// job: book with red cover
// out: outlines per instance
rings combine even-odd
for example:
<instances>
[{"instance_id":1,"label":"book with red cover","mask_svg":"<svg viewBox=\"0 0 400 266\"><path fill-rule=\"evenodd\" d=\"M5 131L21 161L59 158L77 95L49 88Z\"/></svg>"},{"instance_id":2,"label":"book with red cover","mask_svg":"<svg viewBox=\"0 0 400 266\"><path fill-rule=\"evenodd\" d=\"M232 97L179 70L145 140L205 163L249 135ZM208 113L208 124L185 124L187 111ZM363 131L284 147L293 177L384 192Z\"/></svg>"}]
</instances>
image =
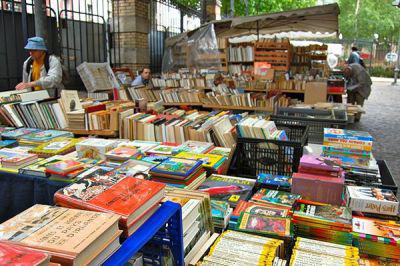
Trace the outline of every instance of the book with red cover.
<instances>
[{"instance_id":1,"label":"book with red cover","mask_svg":"<svg viewBox=\"0 0 400 266\"><path fill-rule=\"evenodd\" d=\"M165 185L160 183L124 176L113 171L102 175L97 175L81 179L75 183L57 191L54 198L56 204L82 209L105 212L111 212L121 215L120 226L126 229L133 225L140 217L155 205L159 203L164 196L164 191Z\"/></svg>"},{"instance_id":2,"label":"book with red cover","mask_svg":"<svg viewBox=\"0 0 400 266\"><path fill-rule=\"evenodd\" d=\"M85 113L90 113L99 111L106 110L106 105L104 104L96 104L98 105L94 105L83 108L85 109Z\"/></svg>"},{"instance_id":3,"label":"book with red cover","mask_svg":"<svg viewBox=\"0 0 400 266\"><path fill-rule=\"evenodd\" d=\"M303 173L294 173L292 176L292 187L291 192L297 194L302 195L302 198L305 199L335 205L341 205L343 201L344 183L344 178L332 177L327 176L315 175Z\"/></svg>"},{"instance_id":4,"label":"book with red cover","mask_svg":"<svg viewBox=\"0 0 400 266\"><path fill-rule=\"evenodd\" d=\"M21 266L28 265L35 266L48 265L49 261L49 255L44 252L32 250L28 248L23 247L7 243L0 243L0 265L17 265Z\"/></svg>"}]
</instances>

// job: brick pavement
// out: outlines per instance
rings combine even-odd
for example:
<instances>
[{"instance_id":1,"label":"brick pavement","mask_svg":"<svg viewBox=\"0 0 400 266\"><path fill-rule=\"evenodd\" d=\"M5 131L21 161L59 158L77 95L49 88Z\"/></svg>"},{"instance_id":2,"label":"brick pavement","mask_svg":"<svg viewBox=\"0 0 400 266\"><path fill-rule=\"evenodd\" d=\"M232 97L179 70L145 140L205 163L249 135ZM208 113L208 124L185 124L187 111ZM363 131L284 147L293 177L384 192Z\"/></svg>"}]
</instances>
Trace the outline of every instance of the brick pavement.
<instances>
[{"instance_id":1,"label":"brick pavement","mask_svg":"<svg viewBox=\"0 0 400 266\"><path fill-rule=\"evenodd\" d=\"M375 139L373 148L374 156L378 159L382 159L386 161L398 185L400 185L400 118L399 114L400 100L400 86L393 86L389 83L393 80L374 80L371 94L369 99L365 103L364 108L366 112L362 117L360 122L351 127L357 130L368 131Z\"/></svg>"}]
</instances>

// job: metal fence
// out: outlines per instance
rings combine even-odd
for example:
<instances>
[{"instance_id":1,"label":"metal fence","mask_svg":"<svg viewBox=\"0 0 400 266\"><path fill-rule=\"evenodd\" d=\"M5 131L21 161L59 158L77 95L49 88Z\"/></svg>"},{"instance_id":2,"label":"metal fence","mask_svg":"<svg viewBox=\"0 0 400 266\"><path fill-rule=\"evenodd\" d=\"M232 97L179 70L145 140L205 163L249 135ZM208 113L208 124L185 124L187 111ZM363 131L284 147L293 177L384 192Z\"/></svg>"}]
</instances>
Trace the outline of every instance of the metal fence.
<instances>
[{"instance_id":1,"label":"metal fence","mask_svg":"<svg viewBox=\"0 0 400 266\"><path fill-rule=\"evenodd\" d=\"M152 0L150 3L150 12L149 16L150 20L149 48L150 52L150 68L155 73L161 73L162 59L164 51L164 43L166 38L177 35L187 30L190 30L200 26L202 14L200 4L195 8L176 4L176 1L166 0Z\"/></svg>"},{"instance_id":2,"label":"metal fence","mask_svg":"<svg viewBox=\"0 0 400 266\"><path fill-rule=\"evenodd\" d=\"M46 13L48 24L48 36L46 40L49 52L60 57L65 68L70 74L70 86L78 86L80 80L77 76L76 70L76 66L85 61L92 62L105 62L109 58L107 38L107 22L111 13L109 0L46 0ZM0 62L5 62L0 64L0 90L8 90L12 88L21 81L23 61L27 59L28 54L23 48L28 38L35 35L34 10L34 0L22 0L18 1L10 0L0 0Z\"/></svg>"}]
</instances>

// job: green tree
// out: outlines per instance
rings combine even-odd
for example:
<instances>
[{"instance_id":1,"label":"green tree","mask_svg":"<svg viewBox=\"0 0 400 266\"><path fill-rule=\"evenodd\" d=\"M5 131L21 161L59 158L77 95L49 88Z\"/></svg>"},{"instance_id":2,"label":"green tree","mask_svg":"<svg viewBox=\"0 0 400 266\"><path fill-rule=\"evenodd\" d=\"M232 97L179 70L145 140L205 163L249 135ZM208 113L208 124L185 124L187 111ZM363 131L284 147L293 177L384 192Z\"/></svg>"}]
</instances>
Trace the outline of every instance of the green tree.
<instances>
[{"instance_id":1,"label":"green tree","mask_svg":"<svg viewBox=\"0 0 400 266\"><path fill-rule=\"evenodd\" d=\"M289 10L303 8L313 6L315 6L317 1L315 0L304 0L300 1L296 0L248 0L248 15L254 15L266 13L280 12ZM234 12L235 16L246 16L246 6L244 0L234 0ZM222 0L222 11L223 15L228 16L230 12L230 0Z\"/></svg>"},{"instance_id":2,"label":"green tree","mask_svg":"<svg viewBox=\"0 0 400 266\"><path fill-rule=\"evenodd\" d=\"M339 0L340 12L339 19L340 31L345 39L372 39L375 32L380 35L380 39L386 38L387 40L396 41L400 32L400 9L392 6L392 0ZM357 13L357 1L359 5Z\"/></svg>"}]
</instances>

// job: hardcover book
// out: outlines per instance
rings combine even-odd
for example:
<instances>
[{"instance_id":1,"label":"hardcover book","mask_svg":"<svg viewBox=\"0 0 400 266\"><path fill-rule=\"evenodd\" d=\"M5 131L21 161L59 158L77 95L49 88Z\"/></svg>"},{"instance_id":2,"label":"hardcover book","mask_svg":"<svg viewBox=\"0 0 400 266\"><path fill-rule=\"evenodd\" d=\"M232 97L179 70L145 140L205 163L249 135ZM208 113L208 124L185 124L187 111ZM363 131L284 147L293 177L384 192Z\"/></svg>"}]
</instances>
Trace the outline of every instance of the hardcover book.
<instances>
[{"instance_id":1,"label":"hardcover book","mask_svg":"<svg viewBox=\"0 0 400 266\"><path fill-rule=\"evenodd\" d=\"M159 145L146 151L146 153L151 154L171 155L175 152L176 152L176 145L170 145L163 144Z\"/></svg>"},{"instance_id":2,"label":"hardcover book","mask_svg":"<svg viewBox=\"0 0 400 266\"><path fill-rule=\"evenodd\" d=\"M114 140L95 138L90 138L76 144L76 150L78 153L78 157L81 158L89 158L99 160L105 160L106 158L105 154L109 151L113 149L118 143Z\"/></svg>"},{"instance_id":3,"label":"hardcover book","mask_svg":"<svg viewBox=\"0 0 400 266\"><path fill-rule=\"evenodd\" d=\"M54 199L56 203L62 206L67 206L96 211L111 212L123 216L119 224L125 228L129 228L138 219L150 209L160 202L164 195L164 186L166 185L150 181L138 179L113 172L110 172L103 175L96 175L84 178L71 185L56 192Z\"/></svg>"},{"instance_id":4,"label":"hardcover book","mask_svg":"<svg viewBox=\"0 0 400 266\"><path fill-rule=\"evenodd\" d=\"M122 164L121 166L116 169L116 172L123 174L127 176L130 176L141 179L146 179L148 178L148 174L151 168L158 164L159 163L149 162L134 159L130 159Z\"/></svg>"},{"instance_id":5,"label":"hardcover book","mask_svg":"<svg viewBox=\"0 0 400 266\"><path fill-rule=\"evenodd\" d=\"M36 176L45 177L49 175L45 171L48 164L54 163L62 161L64 157L60 155L58 155L45 159L41 159L37 162L19 169L19 173L23 174Z\"/></svg>"},{"instance_id":6,"label":"hardcover book","mask_svg":"<svg viewBox=\"0 0 400 266\"><path fill-rule=\"evenodd\" d=\"M247 200L250 196L252 192L253 188L255 184L255 180L237 177L221 175L216 175L214 174L209 177L206 180L199 188L198 190L209 193L212 199L225 201L229 203L231 207L236 207L240 200Z\"/></svg>"},{"instance_id":7,"label":"hardcover book","mask_svg":"<svg viewBox=\"0 0 400 266\"><path fill-rule=\"evenodd\" d=\"M263 202L271 204L281 205L283 206L292 207L296 200L300 199L302 197L299 195L281 191L266 189L261 189L252 197L252 201L263 203Z\"/></svg>"},{"instance_id":8,"label":"hardcover book","mask_svg":"<svg viewBox=\"0 0 400 266\"><path fill-rule=\"evenodd\" d=\"M290 218L272 217L262 215L246 213L242 213L239 219L238 229L242 231L252 232L260 234L273 235L284 237L290 236Z\"/></svg>"},{"instance_id":9,"label":"hardcover book","mask_svg":"<svg viewBox=\"0 0 400 266\"><path fill-rule=\"evenodd\" d=\"M11 244L5 243L0 243L0 265L4 265L29 266L27 265L36 266L43 266L48 265L49 261L49 257L47 253L33 250L23 247Z\"/></svg>"},{"instance_id":10,"label":"hardcover book","mask_svg":"<svg viewBox=\"0 0 400 266\"><path fill-rule=\"evenodd\" d=\"M79 142L83 140L84 139L80 139L61 137L42 144L32 149L31 152L39 155L46 156L51 156L63 154L67 153L75 149L75 145Z\"/></svg>"},{"instance_id":11,"label":"hardcover book","mask_svg":"<svg viewBox=\"0 0 400 266\"><path fill-rule=\"evenodd\" d=\"M197 141L189 140L185 142L178 147L177 148L178 152L190 152L200 154L206 153L208 151L213 147L213 144L208 142L203 142Z\"/></svg>"},{"instance_id":12,"label":"hardcover book","mask_svg":"<svg viewBox=\"0 0 400 266\"><path fill-rule=\"evenodd\" d=\"M223 157L228 158L230 155L232 150L231 148L221 147L214 147L213 149L208 152L207 153L207 154L211 154L223 156Z\"/></svg>"},{"instance_id":13,"label":"hardcover book","mask_svg":"<svg viewBox=\"0 0 400 266\"><path fill-rule=\"evenodd\" d=\"M353 211L358 211L372 213L390 215L397 216L399 212L399 204L398 200L391 190L376 188L367 187L351 186L347 186L346 198L347 204Z\"/></svg>"},{"instance_id":14,"label":"hardcover book","mask_svg":"<svg viewBox=\"0 0 400 266\"><path fill-rule=\"evenodd\" d=\"M11 140L12 139L8 140L4 140L0 141L0 149L3 148L9 148L17 146L18 144L16 140Z\"/></svg>"},{"instance_id":15,"label":"hardcover book","mask_svg":"<svg viewBox=\"0 0 400 266\"><path fill-rule=\"evenodd\" d=\"M73 137L72 133L67 131L49 130L44 130L46 131L34 132L32 133L27 135L21 136L19 140L20 143L33 143L31 144L38 143L42 143L47 142L54 139L54 138L61 137Z\"/></svg>"},{"instance_id":16,"label":"hardcover book","mask_svg":"<svg viewBox=\"0 0 400 266\"><path fill-rule=\"evenodd\" d=\"M139 151L135 148L127 147L118 147L106 153L106 157L112 160L124 161L129 159L135 156L135 154Z\"/></svg>"},{"instance_id":17,"label":"hardcover book","mask_svg":"<svg viewBox=\"0 0 400 266\"><path fill-rule=\"evenodd\" d=\"M32 248L36 250L48 252L51 256L53 262L71 265L81 265L88 264L95 260L98 255L119 237L118 224L119 216L114 214L85 211L45 205L35 205L5 222L0 225L0 240L9 243L13 243L18 245ZM108 256L116 250L114 248L104 255Z\"/></svg>"},{"instance_id":18,"label":"hardcover book","mask_svg":"<svg viewBox=\"0 0 400 266\"><path fill-rule=\"evenodd\" d=\"M46 166L46 171L52 174L57 174L64 175L78 169L83 168L83 164L80 162L74 160L68 159L64 159L62 160L57 162L51 163Z\"/></svg>"}]
</instances>

